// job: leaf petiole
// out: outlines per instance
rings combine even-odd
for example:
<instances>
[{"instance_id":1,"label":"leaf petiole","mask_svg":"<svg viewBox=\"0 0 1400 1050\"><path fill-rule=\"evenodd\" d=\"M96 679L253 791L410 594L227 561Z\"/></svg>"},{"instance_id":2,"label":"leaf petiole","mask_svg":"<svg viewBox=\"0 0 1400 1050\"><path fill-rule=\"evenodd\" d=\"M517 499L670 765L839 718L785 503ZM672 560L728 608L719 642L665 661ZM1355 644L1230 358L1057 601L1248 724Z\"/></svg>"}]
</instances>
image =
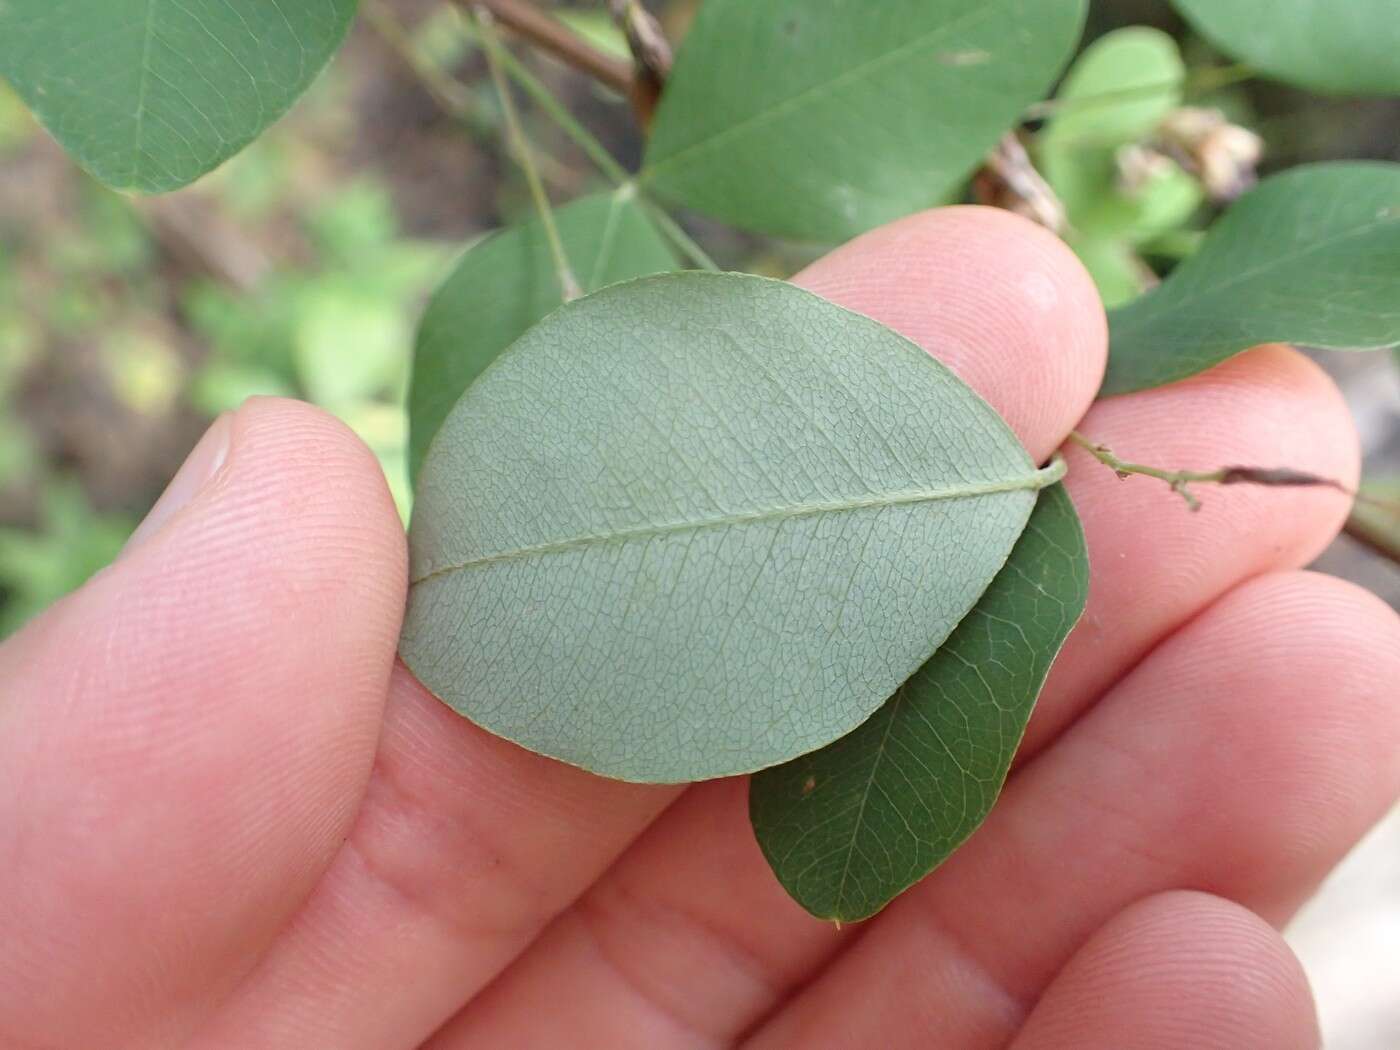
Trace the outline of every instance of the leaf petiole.
<instances>
[{"instance_id":1,"label":"leaf petiole","mask_svg":"<svg viewBox=\"0 0 1400 1050\"><path fill-rule=\"evenodd\" d=\"M1173 471L1122 460L1106 446L1096 442L1076 431L1071 433L1070 440L1124 479L1134 476L1150 477L1164 482L1183 499L1193 512L1201 510L1202 504L1190 487L1197 484L1237 485L1245 484L1269 487L1314 488L1328 488L1355 499L1356 493L1335 480L1290 468L1264 468L1241 466L1229 466L1206 472Z\"/></svg>"},{"instance_id":2,"label":"leaf petiole","mask_svg":"<svg viewBox=\"0 0 1400 1050\"><path fill-rule=\"evenodd\" d=\"M491 12L483 6L474 9L475 22L480 34L492 79L500 99L509 139L526 180L550 248L563 300L567 303L582 296L581 287L569 261L549 200L538 171L531 148L522 128L505 74L501 57L505 50L494 28Z\"/></svg>"}]
</instances>

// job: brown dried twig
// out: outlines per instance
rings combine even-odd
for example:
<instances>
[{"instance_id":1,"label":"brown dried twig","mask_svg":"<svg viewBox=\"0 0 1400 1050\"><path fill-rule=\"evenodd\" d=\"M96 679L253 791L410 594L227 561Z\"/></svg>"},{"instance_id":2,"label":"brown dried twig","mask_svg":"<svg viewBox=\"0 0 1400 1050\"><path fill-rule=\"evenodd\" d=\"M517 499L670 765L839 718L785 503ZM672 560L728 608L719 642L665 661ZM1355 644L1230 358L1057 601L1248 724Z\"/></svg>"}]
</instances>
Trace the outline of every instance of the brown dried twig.
<instances>
[{"instance_id":1,"label":"brown dried twig","mask_svg":"<svg viewBox=\"0 0 1400 1050\"><path fill-rule=\"evenodd\" d=\"M568 65L582 72L626 97L632 97L634 84L633 70L625 63L595 48L562 23L526 0L455 0L463 8L481 7L488 11L499 24L529 41Z\"/></svg>"},{"instance_id":2,"label":"brown dried twig","mask_svg":"<svg viewBox=\"0 0 1400 1050\"><path fill-rule=\"evenodd\" d=\"M609 0L609 8L625 35L634 60L634 81L631 93L633 104L644 127L648 126L657 106L673 65L673 52L660 23L643 5L641 0Z\"/></svg>"}]
</instances>

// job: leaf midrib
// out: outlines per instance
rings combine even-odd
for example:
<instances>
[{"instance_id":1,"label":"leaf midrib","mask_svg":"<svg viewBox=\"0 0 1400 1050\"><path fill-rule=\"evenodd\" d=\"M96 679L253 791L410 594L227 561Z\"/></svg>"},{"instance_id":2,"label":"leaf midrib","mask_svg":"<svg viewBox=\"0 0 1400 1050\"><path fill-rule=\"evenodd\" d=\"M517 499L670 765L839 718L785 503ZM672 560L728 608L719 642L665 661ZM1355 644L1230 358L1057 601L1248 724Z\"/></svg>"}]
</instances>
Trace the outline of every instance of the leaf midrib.
<instances>
[{"instance_id":1,"label":"leaf midrib","mask_svg":"<svg viewBox=\"0 0 1400 1050\"><path fill-rule=\"evenodd\" d=\"M991 3L967 13L893 49L849 69L827 81L813 85L706 138L696 141L653 164L645 165L639 175L639 181L649 181L659 172L665 171L697 151L714 148L717 144L819 99L850 83L857 82L885 65L893 64L946 36L977 22L1002 5Z\"/></svg>"},{"instance_id":2,"label":"leaf midrib","mask_svg":"<svg viewBox=\"0 0 1400 1050\"><path fill-rule=\"evenodd\" d=\"M864 824L864 815L898 718L899 707L904 703L906 686L901 686L891 701L892 707L888 715L884 733L874 756L852 827L851 835L844 850L841 876L835 896L835 909L839 916L844 910L846 901L846 887L851 874L857 843Z\"/></svg>"},{"instance_id":3,"label":"leaf midrib","mask_svg":"<svg viewBox=\"0 0 1400 1050\"><path fill-rule=\"evenodd\" d=\"M615 543L623 543L665 535L737 526L826 514L939 501L965 499L1016 491L1038 490L1054 484L1063 477L1066 469L1063 461L1057 458L1051 465L1018 478L943 488L905 490L861 498L803 503L705 519L644 526L603 534L584 535L483 555L431 571L411 581L411 587L433 579L491 564Z\"/></svg>"},{"instance_id":4,"label":"leaf midrib","mask_svg":"<svg viewBox=\"0 0 1400 1050\"><path fill-rule=\"evenodd\" d=\"M142 176L142 155L144 139L144 127L151 67L151 52L154 35L155 9L157 0L147 0L146 15L144 26L137 104L134 116L134 126L131 159L132 180L139 182Z\"/></svg>"}]
</instances>

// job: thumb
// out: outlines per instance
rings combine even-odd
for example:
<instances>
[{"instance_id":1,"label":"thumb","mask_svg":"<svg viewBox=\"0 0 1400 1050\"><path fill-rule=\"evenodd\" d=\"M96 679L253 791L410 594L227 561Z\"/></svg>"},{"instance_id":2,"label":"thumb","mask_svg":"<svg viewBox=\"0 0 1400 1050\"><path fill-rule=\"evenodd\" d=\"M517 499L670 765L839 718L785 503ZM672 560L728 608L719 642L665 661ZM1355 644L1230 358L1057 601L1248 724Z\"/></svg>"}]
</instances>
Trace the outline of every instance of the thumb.
<instances>
[{"instance_id":1,"label":"thumb","mask_svg":"<svg viewBox=\"0 0 1400 1050\"><path fill-rule=\"evenodd\" d=\"M371 764L403 604L405 557L403 533L378 464L360 442L336 420L299 403L261 399L214 423L116 562L0 648L0 984L0 1044L63 1046L166 1046L187 1034L259 957L323 871L348 829Z\"/></svg>"}]
</instances>

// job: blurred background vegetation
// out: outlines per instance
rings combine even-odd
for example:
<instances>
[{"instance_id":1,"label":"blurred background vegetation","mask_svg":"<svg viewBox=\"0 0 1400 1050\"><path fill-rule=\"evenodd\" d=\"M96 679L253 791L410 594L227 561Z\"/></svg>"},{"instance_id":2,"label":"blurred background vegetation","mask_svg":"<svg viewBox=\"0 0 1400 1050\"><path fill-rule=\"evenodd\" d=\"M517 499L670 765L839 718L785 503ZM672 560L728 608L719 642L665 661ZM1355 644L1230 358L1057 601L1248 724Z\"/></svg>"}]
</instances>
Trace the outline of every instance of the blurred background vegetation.
<instances>
[{"instance_id":1,"label":"blurred background vegetation","mask_svg":"<svg viewBox=\"0 0 1400 1050\"><path fill-rule=\"evenodd\" d=\"M376 0L315 89L272 132L219 171L186 191L160 198L133 200L105 190L74 167L0 83L0 638L109 561L212 417L256 393L305 397L342 417L378 453L402 510L408 512L403 401L415 324L424 299L465 244L530 210L524 185L501 148L500 112L479 52L455 10L437 0ZM1277 85L1251 80L1191 103L1221 107L1267 142L1266 169L1337 156L1400 159L1400 103L1318 99ZM1351 397L1377 473L1394 472L1399 395L1391 363L1370 355L1324 359ZM529 63L624 162L635 162L641 145L630 109L622 100L539 54L526 53ZM814 254L804 247L767 242L687 219L721 264L785 276ZM537 110L524 111L552 196L560 202L600 184L589 164ZM1090 39L1123 24L1152 24L1174 33L1193 68L1224 64L1157 0L1095 0ZM1343 540L1325 563L1400 601L1400 571ZM558 4L566 20L601 48L627 54L601 3ZM698 0L673 0L652 5L677 38Z\"/></svg>"}]
</instances>

